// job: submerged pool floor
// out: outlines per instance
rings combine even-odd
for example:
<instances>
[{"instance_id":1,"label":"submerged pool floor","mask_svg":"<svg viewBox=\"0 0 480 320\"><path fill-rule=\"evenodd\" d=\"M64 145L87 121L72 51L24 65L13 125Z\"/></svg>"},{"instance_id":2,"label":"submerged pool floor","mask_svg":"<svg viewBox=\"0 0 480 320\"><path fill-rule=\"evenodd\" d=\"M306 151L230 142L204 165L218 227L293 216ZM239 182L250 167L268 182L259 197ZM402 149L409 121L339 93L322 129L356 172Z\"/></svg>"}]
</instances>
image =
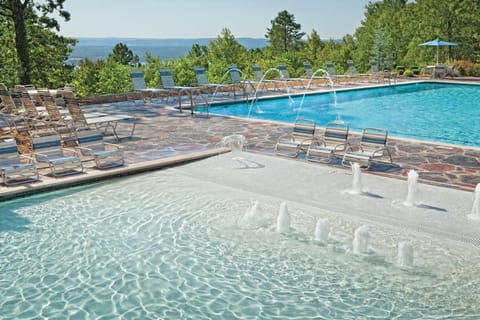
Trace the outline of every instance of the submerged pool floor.
<instances>
[{"instance_id":1,"label":"submerged pool floor","mask_svg":"<svg viewBox=\"0 0 480 320\"><path fill-rule=\"evenodd\" d=\"M308 318L339 319L375 318L388 319L442 319L449 318L475 319L480 317L478 275L480 225L467 219L472 203L471 193L423 184L419 186L418 206L405 208L406 182L372 175L362 175L363 195L351 194L352 174L345 170L251 153L221 155L182 166L0 204L1 218L0 247L0 319L23 318L94 319L98 318L187 319L304 319ZM415 251L413 264L406 266L399 264L397 248L400 242L409 242ZM368 246L362 253L355 253L354 232L363 226L368 227ZM328 240L322 243L314 240L315 226L318 219L328 219L330 226ZM283 202L290 217L289 230L279 234L276 227Z\"/></svg>"}]
</instances>

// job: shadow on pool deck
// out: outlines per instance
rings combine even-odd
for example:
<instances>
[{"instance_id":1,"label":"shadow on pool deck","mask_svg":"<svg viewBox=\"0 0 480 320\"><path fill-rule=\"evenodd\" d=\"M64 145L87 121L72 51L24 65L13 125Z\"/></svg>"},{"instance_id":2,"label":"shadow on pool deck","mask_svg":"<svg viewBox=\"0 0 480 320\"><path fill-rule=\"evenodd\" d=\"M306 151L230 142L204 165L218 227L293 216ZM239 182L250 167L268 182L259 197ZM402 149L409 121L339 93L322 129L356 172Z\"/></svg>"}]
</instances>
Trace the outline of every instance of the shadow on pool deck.
<instances>
[{"instance_id":1,"label":"shadow on pool deck","mask_svg":"<svg viewBox=\"0 0 480 320\"><path fill-rule=\"evenodd\" d=\"M14 197L107 178L111 176L127 175L174 165L218 154L227 150L218 148L223 137L234 134L244 135L246 139L245 151L272 154L278 136L291 131L291 125L267 121L218 116L190 115L190 112L179 113L174 107L154 102L148 103L127 101L114 103L83 106L86 111L99 111L109 113L126 113L139 119L134 136L130 138L125 136L130 128L130 124L120 124L118 129L121 138L118 142L125 152L127 165L123 168L101 171L92 167L92 163L87 163L87 173L59 178L53 178L42 175L47 172L42 170L41 182L13 187L0 186L0 201ZM480 148L473 148L394 138L390 137L387 144L393 157L394 165L373 165L368 173L405 179L410 168L418 171L421 182L456 188L471 191L480 181ZM328 166L347 170L337 162ZM351 133L350 139L358 139L359 133ZM285 161L306 161L300 157L296 159L286 159ZM111 136L106 139L115 142L114 138ZM317 134L322 134L321 127Z\"/></svg>"}]
</instances>

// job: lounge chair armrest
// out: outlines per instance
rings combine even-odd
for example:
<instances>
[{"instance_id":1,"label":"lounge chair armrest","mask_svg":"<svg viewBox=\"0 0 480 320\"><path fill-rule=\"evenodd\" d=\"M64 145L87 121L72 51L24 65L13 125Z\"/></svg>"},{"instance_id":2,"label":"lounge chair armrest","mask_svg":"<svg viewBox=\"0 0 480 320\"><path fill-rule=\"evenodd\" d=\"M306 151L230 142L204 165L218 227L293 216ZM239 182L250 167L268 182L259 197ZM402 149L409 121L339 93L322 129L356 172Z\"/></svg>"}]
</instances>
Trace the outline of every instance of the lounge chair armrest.
<instances>
[{"instance_id":1,"label":"lounge chair armrest","mask_svg":"<svg viewBox=\"0 0 480 320\"><path fill-rule=\"evenodd\" d=\"M71 156L80 156L78 150L71 148L63 148L63 149L66 153L70 153Z\"/></svg>"},{"instance_id":2,"label":"lounge chair armrest","mask_svg":"<svg viewBox=\"0 0 480 320\"><path fill-rule=\"evenodd\" d=\"M311 142L310 145L311 146L319 146L326 147L326 143L325 142L323 139L317 137L313 137Z\"/></svg>"},{"instance_id":3,"label":"lounge chair armrest","mask_svg":"<svg viewBox=\"0 0 480 320\"><path fill-rule=\"evenodd\" d=\"M119 150L122 148L117 144L109 143L108 142L104 142L104 144L107 148L108 147Z\"/></svg>"},{"instance_id":4,"label":"lounge chair armrest","mask_svg":"<svg viewBox=\"0 0 480 320\"><path fill-rule=\"evenodd\" d=\"M336 144L333 149L334 152L344 151L348 150L349 146L350 147L349 143L338 143L340 144Z\"/></svg>"},{"instance_id":5,"label":"lounge chair armrest","mask_svg":"<svg viewBox=\"0 0 480 320\"><path fill-rule=\"evenodd\" d=\"M50 157L46 154L35 152L34 154L36 159L42 159L39 161L48 161L49 158Z\"/></svg>"},{"instance_id":6,"label":"lounge chair armrest","mask_svg":"<svg viewBox=\"0 0 480 320\"><path fill-rule=\"evenodd\" d=\"M385 156L385 154L390 158L390 162L392 162L392 158L389 150L388 147L385 146L385 147L378 149L374 151L373 150L372 157L378 157Z\"/></svg>"},{"instance_id":7,"label":"lounge chair armrest","mask_svg":"<svg viewBox=\"0 0 480 320\"><path fill-rule=\"evenodd\" d=\"M92 149L87 147L81 146L78 146L74 147L78 150L81 150L91 152L92 150Z\"/></svg>"},{"instance_id":8,"label":"lounge chair armrest","mask_svg":"<svg viewBox=\"0 0 480 320\"><path fill-rule=\"evenodd\" d=\"M307 144L308 143L309 144L316 140L314 137L307 137L309 138L302 139L300 142L301 145Z\"/></svg>"},{"instance_id":9,"label":"lounge chair armrest","mask_svg":"<svg viewBox=\"0 0 480 320\"><path fill-rule=\"evenodd\" d=\"M363 148L359 145L352 145L348 144L346 149L345 152L355 152L359 151L363 152Z\"/></svg>"},{"instance_id":10,"label":"lounge chair armrest","mask_svg":"<svg viewBox=\"0 0 480 320\"><path fill-rule=\"evenodd\" d=\"M28 160L29 163L34 162L34 158L28 155L22 154L19 155L20 158L24 158L24 159Z\"/></svg>"},{"instance_id":11,"label":"lounge chair armrest","mask_svg":"<svg viewBox=\"0 0 480 320\"><path fill-rule=\"evenodd\" d=\"M286 140L291 141L295 141L295 136L293 134L289 133L285 134L284 134L279 137L277 141L281 141L281 140L285 141Z\"/></svg>"}]
</instances>

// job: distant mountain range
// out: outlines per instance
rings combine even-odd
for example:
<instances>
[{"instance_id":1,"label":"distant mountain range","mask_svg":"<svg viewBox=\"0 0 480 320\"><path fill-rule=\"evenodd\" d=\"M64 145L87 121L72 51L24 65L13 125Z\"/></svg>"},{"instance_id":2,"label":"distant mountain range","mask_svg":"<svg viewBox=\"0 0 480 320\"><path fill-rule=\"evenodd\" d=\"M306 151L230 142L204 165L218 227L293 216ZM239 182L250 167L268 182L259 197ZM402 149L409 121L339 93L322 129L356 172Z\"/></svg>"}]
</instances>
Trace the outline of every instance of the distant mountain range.
<instances>
[{"instance_id":1,"label":"distant mountain range","mask_svg":"<svg viewBox=\"0 0 480 320\"><path fill-rule=\"evenodd\" d=\"M77 38L78 42L70 56L70 61L74 63L82 59L88 59L94 61L101 59L105 59L112 51L114 46L119 43L126 44L133 53L139 56L140 60L142 61L146 52L148 52L154 56L159 56L163 59L175 59L185 55L189 52L194 44L203 45L207 45L212 41L218 38L174 39L128 38ZM268 40L261 38L237 38L236 40L248 49L263 48L268 44Z\"/></svg>"}]
</instances>

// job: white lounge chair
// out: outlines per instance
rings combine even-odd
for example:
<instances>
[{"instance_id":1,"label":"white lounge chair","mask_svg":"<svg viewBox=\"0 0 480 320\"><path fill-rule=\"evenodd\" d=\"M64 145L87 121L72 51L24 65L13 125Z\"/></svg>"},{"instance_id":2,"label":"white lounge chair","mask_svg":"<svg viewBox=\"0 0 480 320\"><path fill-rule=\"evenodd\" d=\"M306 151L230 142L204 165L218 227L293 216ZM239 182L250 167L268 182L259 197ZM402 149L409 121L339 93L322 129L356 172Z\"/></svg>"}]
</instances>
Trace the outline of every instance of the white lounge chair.
<instances>
[{"instance_id":1,"label":"white lounge chair","mask_svg":"<svg viewBox=\"0 0 480 320\"><path fill-rule=\"evenodd\" d=\"M39 180L39 175L35 163L32 158L21 154L19 154L17 144L13 138L7 141L0 142L0 175L2 183L6 185L14 185L31 182Z\"/></svg>"},{"instance_id":2,"label":"white lounge chair","mask_svg":"<svg viewBox=\"0 0 480 320\"><path fill-rule=\"evenodd\" d=\"M305 86L304 82L309 80L308 79L302 78L291 78L288 71L286 64L282 63L279 63L278 66L279 72L280 70L281 78L286 81L288 82L286 83L291 83L293 84L292 87L298 87L298 85L299 83L301 88L305 88Z\"/></svg>"},{"instance_id":3,"label":"white lounge chair","mask_svg":"<svg viewBox=\"0 0 480 320\"><path fill-rule=\"evenodd\" d=\"M151 88L147 87L144 77L144 75L142 71L136 70L135 71L131 71L130 74L132 81L133 85L133 89L138 92L141 92L144 101L153 99L152 98L153 93L154 94L158 94L165 91L164 89L156 88Z\"/></svg>"},{"instance_id":4,"label":"white lounge chair","mask_svg":"<svg viewBox=\"0 0 480 320\"><path fill-rule=\"evenodd\" d=\"M123 166L125 163L123 150L121 150L119 145L108 143L103 140L103 136L101 132L92 128L91 130L81 130L77 132L78 146L76 147L83 157L89 157L94 160L97 168L102 169Z\"/></svg>"},{"instance_id":5,"label":"white lounge chair","mask_svg":"<svg viewBox=\"0 0 480 320\"><path fill-rule=\"evenodd\" d=\"M221 84L211 83L208 81L208 77L207 77L205 68L201 66L197 66L193 68L195 69L194 70L197 81L196 85L202 88L206 88L208 92L214 94L218 92L219 91L224 92L228 86L229 85Z\"/></svg>"},{"instance_id":6,"label":"white lounge chair","mask_svg":"<svg viewBox=\"0 0 480 320\"><path fill-rule=\"evenodd\" d=\"M335 68L333 63L330 61L326 61L326 66L328 74L331 80L335 82L336 84L340 84L343 82L342 79L347 79L351 78L347 75L338 75Z\"/></svg>"},{"instance_id":7,"label":"white lounge chair","mask_svg":"<svg viewBox=\"0 0 480 320\"><path fill-rule=\"evenodd\" d=\"M252 64L252 68L254 75L255 81L256 91L258 91L262 89L265 90L272 89L276 91L279 90L282 85L283 81L276 79L267 79L266 80L265 75L262 71L261 67L257 64Z\"/></svg>"},{"instance_id":8,"label":"white lounge chair","mask_svg":"<svg viewBox=\"0 0 480 320\"><path fill-rule=\"evenodd\" d=\"M132 116L121 114L116 114L110 115L101 113L91 114L90 116L82 111L82 110L76 99L65 99L67 107L69 111L73 125L77 130L83 128L88 128L93 127L97 129L102 129L104 133L110 128L118 141L120 139L117 130L118 124L121 122L129 122L132 126L129 133L128 137L132 137L135 131L137 119Z\"/></svg>"},{"instance_id":9,"label":"white lounge chair","mask_svg":"<svg viewBox=\"0 0 480 320\"><path fill-rule=\"evenodd\" d=\"M359 82L367 80L368 81L370 74L364 73L361 74L357 72L356 68L353 61L351 60L347 60L348 69L347 74L348 75L352 78L350 79L354 79Z\"/></svg>"},{"instance_id":10,"label":"white lounge chair","mask_svg":"<svg viewBox=\"0 0 480 320\"><path fill-rule=\"evenodd\" d=\"M303 65L304 65L305 73L303 77L307 79L307 87L308 85L311 87L315 86L319 87L323 85L329 84L328 80L329 78L323 73L317 72L317 74L313 71L311 63L307 62L304 62Z\"/></svg>"},{"instance_id":11,"label":"white lounge chair","mask_svg":"<svg viewBox=\"0 0 480 320\"><path fill-rule=\"evenodd\" d=\"M4 84L0 83L0 106L1 104L0 112L2 123L2 127L7 127L18 132L21 131L28 131L30 128L30 124L28 120L24 115L24 109L20 110L15 103L8 89Z\"/></svg>"},{"instance_id":12,"label":"white lounge chair","mask_svg":"<svg viewBox=\"0 0 480 320\"><path fill-rule=\"evenodd\" d=\"M162 83L162 88L167 89L173 90L178 92L187 91L192 89L196 87L188 86L177 86L174 81L172 73L170 68L160 68L160 75Z\"/></svg>"},{"instance_id":13,"label":"white lounge chair","mask_svg":"<svg viewBox=\"0 0 480 320\"><path fill-rule=\"evenodd\" d=\"M348 134L349 130L348 125L337 123L329 123L326 127L322 138L315 138L310 144L305 157L308 161L311 161L325 163L330 163L335 157L340 155L347 149L348 143Z\"/></svg>"},{"instance_id":14,"label":"white lounge chair","mask_svg":"<svg viewBox=\"0 0 480 320\"><path fill-rule=\"evenodd\" d=\"M242 80L242 73L240 69L235 65L229 65L228 67L228 71L230 76L233 89L234 97L242 95L247 98L250 90L253 94L254 93L256 89L253 83L244 77ZM237 94L237 87L239 87L241 91Z\"/></svg>"},{"instance_id":15,"label":"white lounge chair","mask_svg":"<svg viewBox=\"0 0 480 320\"><path fill-rule=\"evenodd\" d=\"M391 164L393 161L388 147L386 146L388 134L387 130L379 128L364 128L359 145L349 145L346 150L341 164L345 166L351 166L354 162L359 163L362 169L369 169L372 162L376 161L381 162L385 162Z\"/></svg>"},{"instance_id":16,"label":"white lounge chair","mask_svg":"<svg viewBox=\"0 0 480 320\"><path fill-rule=\"evenodd\" d=\"M62 147L60 137L58 134L50 134L52 135L40 136L32 136L33 151L33 155L37 164L47 164L50 169L51 175L55 177L73 174L82 173L84 169L79 153L75 150Z\"/></svg>"},{"instance_id":17,"label":"white lounge chair","mask_svg":"<svg viewBox=\"0 0 480 320\"><path fill-rule=\"evenodd\" d=\"M314 139L314 136L316 127L316 123L314 120L306 119L297 119L295 123L291 133L288 133L281 136L278 139L274 150L276 154L289 157L297 157L300 151L305 150L308 146Z\"/></svg>"}]
</instances>

